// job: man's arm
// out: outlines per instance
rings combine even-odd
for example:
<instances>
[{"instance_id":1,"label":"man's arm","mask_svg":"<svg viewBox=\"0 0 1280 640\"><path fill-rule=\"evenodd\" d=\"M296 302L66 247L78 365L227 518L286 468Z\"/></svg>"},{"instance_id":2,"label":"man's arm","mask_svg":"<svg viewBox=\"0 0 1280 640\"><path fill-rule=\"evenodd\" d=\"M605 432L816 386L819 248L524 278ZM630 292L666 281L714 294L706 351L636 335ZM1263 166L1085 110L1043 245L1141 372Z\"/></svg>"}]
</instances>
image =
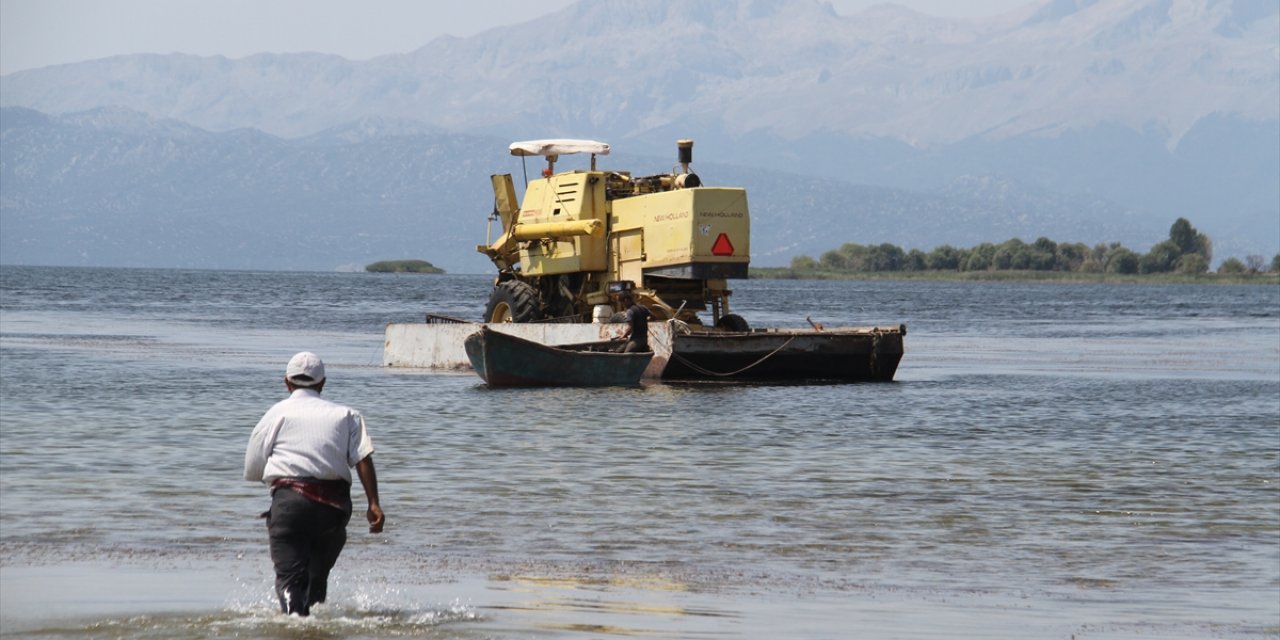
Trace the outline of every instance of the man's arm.
<instances>
[{"instance_id":1,"label":"man's arm","mask_svg":"<svg viewBox=\"0 0 1280 640\"><path fill-rule=\"evenodd\" d=\"M275 424L269 423L265 415L252 432L246 450L244 465L244 479L256 482L262 482L268 457L273 447L276 433Z\"/></svg>"},{"instance_id":2,"label":"man's arm","mask_svg":"<svg viewBox=\"0 0 1280 640\"><path fill-rule=\"evenodd\" d=\"M371 453L356 464L357 474L363 486L368 502L366 516L370 526L370 533L381 533L385 522L385 517L380 506L376 473Z\"/></svg>"},{"instance_id":3,"label":"man's arm","mask_svg":"<svg viewBox=\"0 0 1280 640\"><path fill-rule=\"evenodd\" d=\"M629 340L633 332L634 324L635 321L633 311L633 307L630 307L625 310L626 320L626 327L621 335L621 339L625 340Z\"/></svg>"}]
</instances>

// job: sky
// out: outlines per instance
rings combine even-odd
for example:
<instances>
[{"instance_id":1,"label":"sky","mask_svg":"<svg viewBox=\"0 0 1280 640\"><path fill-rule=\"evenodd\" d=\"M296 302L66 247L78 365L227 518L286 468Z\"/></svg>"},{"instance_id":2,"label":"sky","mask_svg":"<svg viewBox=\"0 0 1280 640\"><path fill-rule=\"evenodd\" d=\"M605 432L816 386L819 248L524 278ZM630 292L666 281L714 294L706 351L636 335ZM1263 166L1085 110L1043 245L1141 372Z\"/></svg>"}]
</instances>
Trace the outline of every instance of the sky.
<instances>
[{"instance_id":1,"label":"sky","mask_svg":"<svg viewBox=\"0 0 1280 640\"><path fill-rule=\"evenodd\" d=\"M491 28L524 22L572 4L575 0L293 0L0 0L0 75L30 69L132 53L182 53L240 58L256 53L321 52L361 60L386 54L410 52L443 35L467 37ZM925 14L964 19L985 18L1031 3L1036 0L888 0ZM828 0L840 15L849 15L886 0Z\"/></svg>"}]
</instances>

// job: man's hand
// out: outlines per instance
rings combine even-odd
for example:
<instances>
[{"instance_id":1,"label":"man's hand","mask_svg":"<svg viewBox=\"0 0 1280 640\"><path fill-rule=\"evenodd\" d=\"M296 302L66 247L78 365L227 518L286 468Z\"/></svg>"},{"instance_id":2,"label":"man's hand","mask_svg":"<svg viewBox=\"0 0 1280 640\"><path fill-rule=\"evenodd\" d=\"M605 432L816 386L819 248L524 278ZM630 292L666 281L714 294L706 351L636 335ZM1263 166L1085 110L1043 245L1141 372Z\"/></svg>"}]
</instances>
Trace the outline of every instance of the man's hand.
<instances>
[{"instance_id":1,"label":"man's hand","mask_svg":"<svg viewBox=\"0 0 1280 640\"><path fill-rule=\"evenodd\" d=\"M382 532L385 522L385 517L379 503L377 477L371 453L356 464L356 468L358 476L364 488L369 505L366 514L367 519L370 525L370 533L376 534Z\"/></svg>"}]
</instances>

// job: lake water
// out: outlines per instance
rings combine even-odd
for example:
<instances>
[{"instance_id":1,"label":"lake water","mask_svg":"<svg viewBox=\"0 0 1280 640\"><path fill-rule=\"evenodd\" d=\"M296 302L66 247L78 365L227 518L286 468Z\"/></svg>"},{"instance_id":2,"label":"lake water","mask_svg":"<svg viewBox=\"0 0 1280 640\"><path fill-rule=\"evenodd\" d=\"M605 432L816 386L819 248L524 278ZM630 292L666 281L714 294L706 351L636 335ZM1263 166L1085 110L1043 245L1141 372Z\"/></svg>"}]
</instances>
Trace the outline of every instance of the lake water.
<instances>
[{"instance_id":1,"label":"lake water","mask_svg":"<svg viewBox=\"0 0 1280 640\"><path fill-rule=\"evenodd\" d=\"M894 383L830 385L647 384L631 389L489 390L471 373L382 368L382 329L387 322L418 321L428 312L478 319L488 296L489 277L38 268L0 267L0 625L6 637L69 638L884 638L1274 638L1280 635L1280 287L877 282L735 281L734 309L757 327L803 326L805 315L828 325L907 324L906 352ZM371 537L355 519L325 605L308 621L276 615L263 524L266 490L240 479L244 445L259 416L285 393L280 377L290 354L315 350L328 364L327 396L364 411L375 445L388 530Z\"/></svg>"}]
</instances>

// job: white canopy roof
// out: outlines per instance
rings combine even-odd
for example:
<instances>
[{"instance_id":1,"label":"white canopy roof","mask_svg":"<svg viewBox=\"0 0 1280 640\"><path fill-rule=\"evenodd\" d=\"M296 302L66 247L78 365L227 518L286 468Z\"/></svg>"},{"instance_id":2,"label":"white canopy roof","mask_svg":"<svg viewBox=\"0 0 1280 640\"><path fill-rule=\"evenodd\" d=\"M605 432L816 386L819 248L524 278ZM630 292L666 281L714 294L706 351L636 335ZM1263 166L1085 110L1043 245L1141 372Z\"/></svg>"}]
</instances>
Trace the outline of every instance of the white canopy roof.
<instances>
[{"instance_id":1,"label":"white canopy roof","mask_svg":"<svg viewBox=\"0 0 1280 640\"><path fill-rule=\"evenodd\" d=\"M515 142L509 146L511 154L515 156L538 156L561 155L580 153L589 153L599 155L608 155L610 148L609 144L602 142L590 140L564 139L545 139L538 140Z\"/></svg>"}]
</instances>

